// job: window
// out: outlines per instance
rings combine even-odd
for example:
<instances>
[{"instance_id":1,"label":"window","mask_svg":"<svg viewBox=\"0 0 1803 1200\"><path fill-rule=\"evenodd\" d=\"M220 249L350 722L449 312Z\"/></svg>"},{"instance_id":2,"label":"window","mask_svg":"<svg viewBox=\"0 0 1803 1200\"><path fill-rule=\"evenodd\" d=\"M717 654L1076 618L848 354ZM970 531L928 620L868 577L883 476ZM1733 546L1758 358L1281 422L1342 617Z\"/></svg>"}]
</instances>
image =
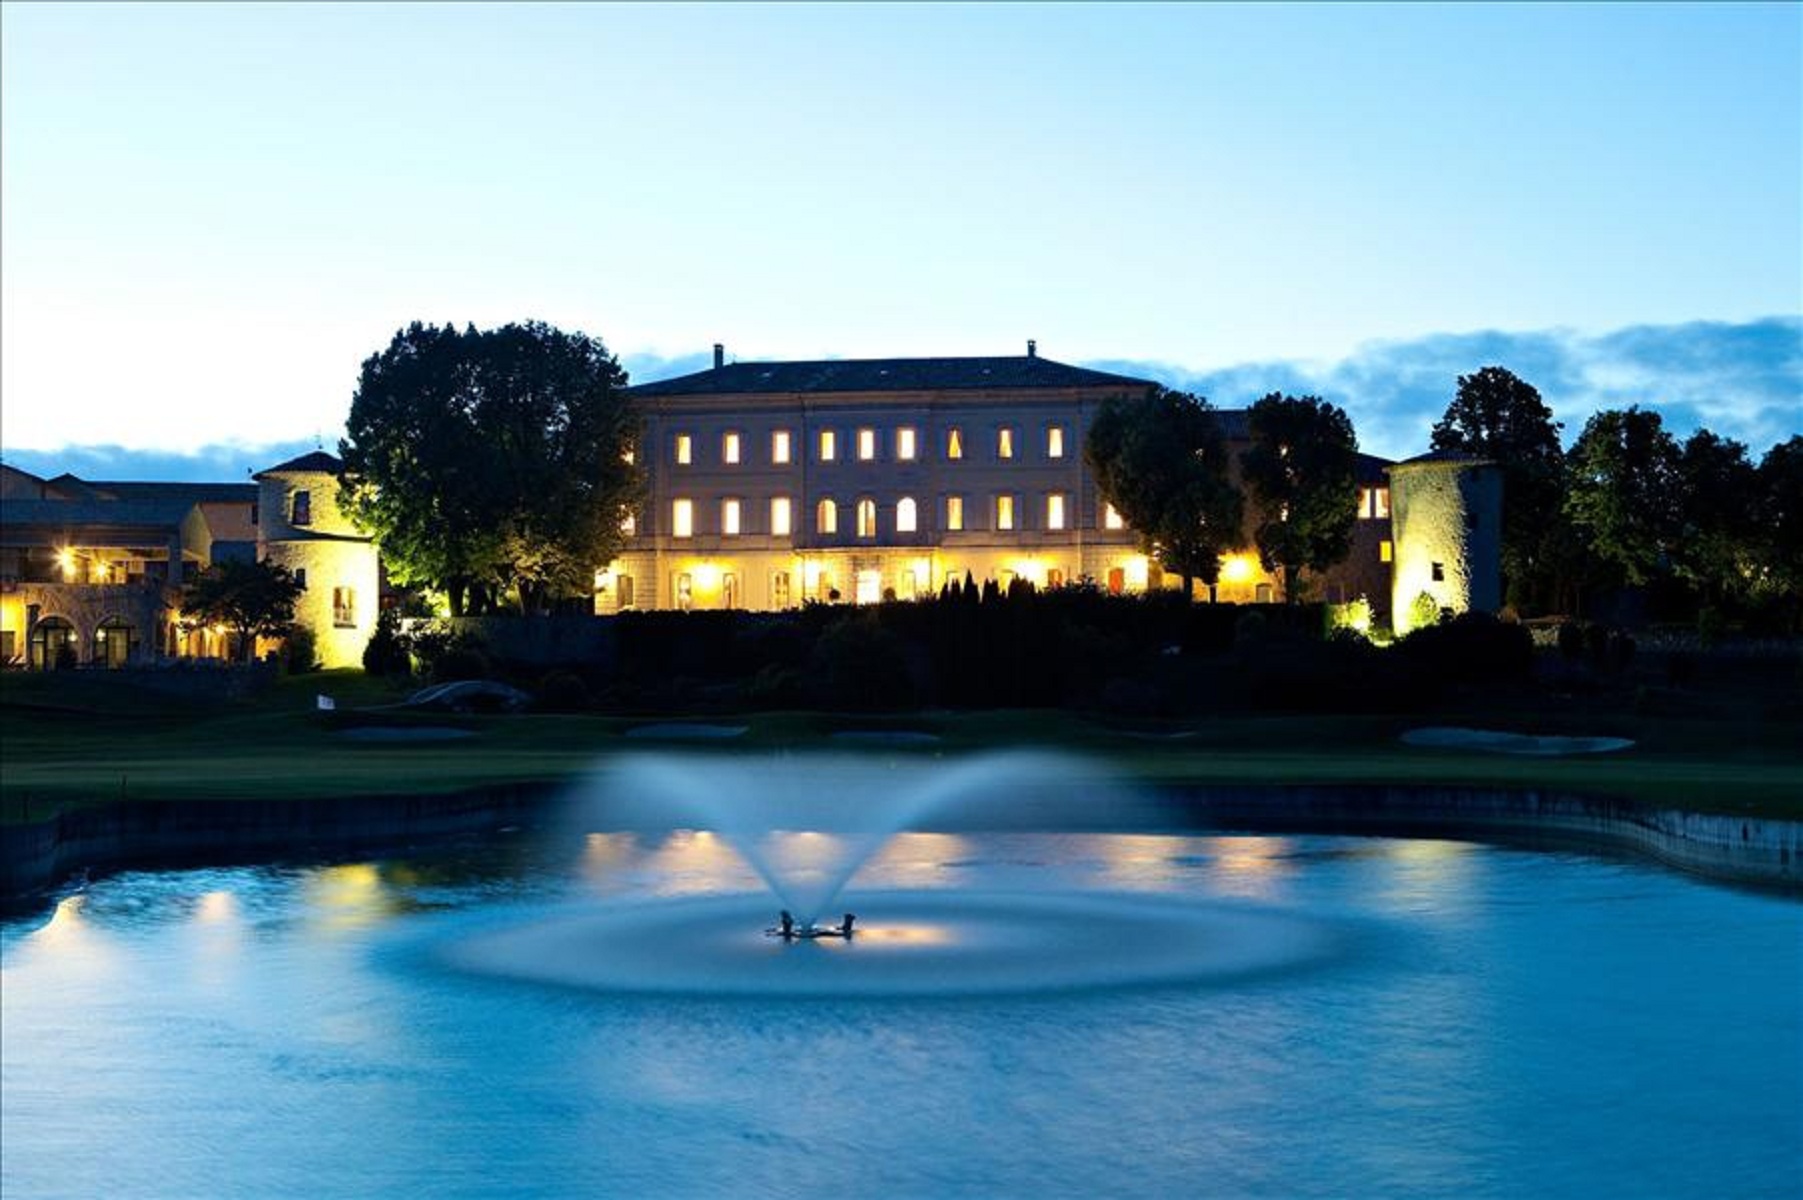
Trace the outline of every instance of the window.
<instances>
[{"instance_id":1,"label":"window","mask_svg":"<svg viewBox=\"0 0 1803 1200\"><path fill-rule=\"evenodd\" d=\"M310 500L310 490L297 490L292 494L291 515L291 525L311 525Z\"/></svg>"},{"instance_id":2,"label":"window","mask_svg":"<svg viewBox=\"0 0 1803 1200\"><path fill-rule=\"evenodd\" d=\"M917 446L916 431L911 427L904 427L896 430L895 441L895 457L902 461L913 461L917 455Z\"/></svg>"},{"instance_id":3,"label":"window","mask_svg":"<svg viewBox=\"0 0 1803 1200\"><path fill-rule=\"evenodd\" d=\"M621 575L617 577L616 590L619 608L624 609L632 608L634 604L634 584L633 577L629 575Z\"/></svg>"},{"instance_id":4,"label":"window","mask_svg":"<svg viewBox=\"0 0 1803 1200\"><path fill-rule=\"evenodd\" d=\"M772 607L779 609L785 609L791 606L791 580L790 573L786 571L779 571L772 575L771 593L772 597Z\"/></svg>"},{"instance_id":5,"label":"window","mask_svg":"<svg viewBox=\"0 0 1803 1200\"><path fill-rule=\"evenodd\" d=\"M1061 493L1051 493L1046 496L1046 509L1045 528L1051 530L1063 530L1066 526L1066 496Z\"/></svg>"},{"instance_id":6,"label":"window","mask_svg":"<svg viewBox=\"0 0 1803 1200\"><path fill-rule=\"evenodd\" d=\"M956 427L948 429L947 440L947 459L952 460L959 460L964 457L963 442L961 430Z\"/></svg>"},{"instance_id":7,"label":"window","mask_svg":"<svg viewBox=\"0 0 1803 1200\"><path fill-rule=\"evenodd\" d=\"M962 531L964 527L964 510L963 497L954 495L946 497L946 521L945 528L949 531Z\"/></svg>"},{"instance_id":8,"label":"window","mask_svg":"<svg viewBox=\"0 0 1803 1200\"><path fill-rule=\"evenodd\" d=\"M341 586L333 588L333 616L334 626L340 628L354 628L356 623L355 618L355 590L350 587Z\"/></svg>"},{"instance_id":9,"label":"window","mask_svg":"<svg viewBox=\"0 0 1803 1200\"><path fill-rule=\"evenodd\" d=\"M740 533L741 503L739 499L732 498L722 500L721 515L721 531L724 536L736 536Z\"/></svg>"},{"instance_id":10,"label":"window","mask_svg":"<svg viewBox=\"0 0 1803 1200\"><path fill-rule=\"evenodd\" d=\"M1391 563L1393 560L1393 543L1389 540L1382 540L1379 545L1379 558L1381 563Z\"/></svg>"},{"instance_id":11,"label":"window","mask_svg":"<svg viewBox=\"0 0 1803 1200\"><path fill-rule=\"evenodd\" d=\"M787 464L791 461L791 436L789 430L778 430L773 432L771 443L771 462L778 465Z\"/></svg>"},{"instance_id":12,"label":"window","mask_svg":"<svg viewBox=\"0 0 1803 1200\"><path fill-rule=\"evenodd\" d=\"M876 534L876 506L874 500L866 498L858 501L856 508L856 533L859 538L874 538Z\"/></svg>"},{"instance_id":13,"label":"window","mask_svg":"<svg viewBox=\"0 0 1803 1200\"><path fill-rule=\"evenodd\" d=\"M629 465L633 464L636 460L636 453L633 448L629 447L621 451L621 460L625 463Z\"/></svg>"},{"instance_id":14,"label":"window","mask_svg":"<svg viewBox=\"0 0 1803 1200\"><path fill-rule=\"evenodd\" d=\"M1434 582L1444 582L1444 565L1440 562L1431 562L1431 577Z\"/></svg>"},{"instance_id":15,"label":"window","mask_svg":"<svg viewBox=\"0 0 1803 1200\"><path fill-rule=\"evenodd\" d=\"M859 461L873 461L876 456L876 433L874 429L868 428L860 428L856 434L856 453Z\"/></svg>"},{"instance_id":16,"label":"window","mask_svg":"<svg viewBox=\"0 0 1803 1200\"><path fill-rule=\"evenodd\" d=\"M260 508L258 504L253 502L250 507L250 512L249 516L250 524L255 525L260 524Z\"/></svg>"},{"instance_id":17,"label":"window","mask_svg":"<svg viewBox=\"0 0 1803 1200\"><path fill-rule=\"evenodd\" d=\"M681 573L676 576L674 590L674 596L677 609L681 611L688 611L692 608L693 600L693 587L691 574Z\"/></svg>"},{"instance_id":18,"label":"window","mask_svg":"<svg viewBox=\"0 0 1803 1200\"><path fill-rule=\"evenodd\" d=\"M741 440L738 432L728 432L723 435L722 444L722 462L730 465L739 463L741 458L740 451Z\"/></svg>"},{"instance_id":19,"label":"window","mask_svg":"<svg viewBox=\"0 0 1803 1200\"><path fill-rule=\"evenodd\" d=\"M1356 512L1357 519L1371 519L1373 515L1373 489L1360 487L1357 491Z\"/></svg>"},{"instance_id":20,"label":"window","mask_svg":"<svg viewBox=\"0 0 1803 1200\"><path fill-rule=\"evenodd\" d=\"M820 534L836 534L836 504L831 498L820 500L817 506L816 521L816 532Z\"/></svg>"},{"instance_id":21,"label":"window","mask_svg":"<svg viewBox=\"0 0 1803 1200\"><path fill-rule=\"evenodd\" d=\"M917 531L917 508L916 501L910 497L903 497L897 503L895 527L897 532L911 533Z\"/></svg>"},{"instance_id":22,"label":"window","mask_svg":"<svg viewBox=\"0 0 1803 1200\"><path fill-rule=\"evenodd\" d=\"M1374 517L1378 519L1387 519L1390 515L1390 491L1388 487L1379 487L1374 490Z\"/></svg>"},{"instance_id":23,"label":"window","mask_svg":"<svg viewBox=\"0 0 1803 1200\"><path fill-rule=\"evenodd\" d=\"M1013 530L1015 525L1014 496L1005 494L996 496L996 519L995 528L999 530Z\"/></svg>"},{"instance_id":24,"label":"window","mask_svg":"<svg viewBox=\"0 0 1803 1200\"><path fill-rule=\"evenodd\" d=\"M689 434L684 433L675 435L674 450L674 459L677 465L688 465L692 463L692 439Z\"/></svg>"},{"instance_id":25,"label":"window","mask_svg":"<svg viewBox=\"0 0 1803 1200\"><path fill-rule=\"evenodd\" d=\"M774 536L789 536L792 531L792 503L790 498L785 495L771 498L770 507L770 533Z\"/></svg>"},{"instance_id":26,"label":"window","mask_svg":"<svg viewBox=\"0 0 1803 1200\"><path fill-rule=\"evenodd\" d=\"M738 575L733 572L725 572L722 578L722 607L728 610L738 608Z\"/></svg>"},{"instance_id":27,"label":"window","mask_svg":"<svg viewBox=\"0 0 1803 1200\"><path fill-rule=\"evenodd\" d=\"M672 536L676 538L690 538L693 534L693 501L685 498L674 499L672 506Z\"/></svg>"},{"instance_id":28,"label":"window","mask_svg":"<svg viewBox=\"0 0 1803 1200\"><path fill-rule=\"evenodd\" d=\"M836 460L836 434L834 430L824 429L819 431L818 438L818 457L820 462L831 462Z\"/></svg>"},{"instance_id":29,"label":"window","mask_svg":"<svg viewBox=\"0 0 1803 1200\"><path fill-rule=\"evenodd\" d=\"M623 519L620 526L621 533L625 536L630 537L636 535L636 515L629 513Z\"/></svg>"},{"instance_id":30,"label":"window","mask_svg":"<svg viewBox=\"0 0 1803 1200\"><path fill-rule=\"evenodd\" d=\"M855 572L855 602L861 605L875 604L882 600L882 574L880 570L868 569Z\"/></svg>"},{"instance_id":31,"label":"window","mask_svg":"<svg viewBox=\"0 0 1803 1200\"><path fill-rule=\"evenodd\" d=\"M1011 459L1014 455L1014 448L1013 429L1009 427L1003 427L998 430L997 443L997 457L1001 459Z\"/></svg>"},{"instance_id":32,"label":"window","mask_svg":"<svg viewBox=\"0 0 1803 1200\"><path fill-rule=\"evenodd\" d=\"M1125 528L1124 520L1116 508L1111 504L1104 504L1103 528L1110 530L1120 530Z\"/></svg>"},{"instance_id":33,"label":"window","mask_svg":"<svg viewBox=\"0 0 1803 1200\"><path fill-rule=\"evenodd\" d=\"M1063 570L1056 568L1050 568L1047 574L1047 589L1055 589L1062 588L1065 583L1065 576Z\"/></svg>"},{"instance_id":34,"label":"window","mask_svg":"<svg viewBox=\"0 0 1803 1200\"><path fill-rule=\"evenodd\" d=\"M296 568L293 573L295 581L301 591L305 591L307 587L307 569L303 567L301 568Z\"/></svg>"},{"instance_id":35,"label":"window","mask_svg":"<svg viewBox=\"0 0 1803 1200\"><path fill-rule=\"evenodd\" d=\"M1063 458L1065 453L1065 436L1064 426L1054 425L1047 428L1047 444L1046 453L1048 458L1055 459Z\"/></svg>"}]
</instances>

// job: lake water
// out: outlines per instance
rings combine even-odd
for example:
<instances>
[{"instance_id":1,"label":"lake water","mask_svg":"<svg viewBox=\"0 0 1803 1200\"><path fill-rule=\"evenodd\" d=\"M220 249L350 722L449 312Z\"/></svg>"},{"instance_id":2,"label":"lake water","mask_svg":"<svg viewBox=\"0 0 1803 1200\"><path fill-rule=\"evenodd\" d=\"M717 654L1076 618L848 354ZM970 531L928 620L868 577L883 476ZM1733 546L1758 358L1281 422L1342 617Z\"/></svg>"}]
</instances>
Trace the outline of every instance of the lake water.
<instances>
[{"instance_id":1,"label":"lake water","mask_svg":"<svg viewBox=\"0 0 1803 1200\"><path fill-rule=\"evenodd\" d=\"M1796 1197L1803 1167L1803 905L1611 859L1432 841L1044 833L899 835L855 877L844 898L863 932L850 943L785 945L760 931L776 914L756 877L717 836L592 833L506 836L388 861L130 873L101 880L45 913L0 924L0 1196L25 1197L537 1196L1228 1197L1376 1196Z\"/></svg>"}]
</instances>

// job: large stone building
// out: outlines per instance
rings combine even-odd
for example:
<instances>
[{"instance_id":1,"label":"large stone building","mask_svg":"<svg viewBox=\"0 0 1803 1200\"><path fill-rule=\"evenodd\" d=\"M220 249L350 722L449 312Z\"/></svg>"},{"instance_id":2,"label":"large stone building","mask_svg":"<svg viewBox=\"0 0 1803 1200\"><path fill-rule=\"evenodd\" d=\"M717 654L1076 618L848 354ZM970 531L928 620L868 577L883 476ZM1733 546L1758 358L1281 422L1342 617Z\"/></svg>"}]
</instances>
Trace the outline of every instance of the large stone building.
<instances>
[{"instance_id":1,"label":"large stone building","mask_svg":"<svg viewBox=\"0 0 1803 1200\"><path fill-rule=\"evenodd\" d=\"M630 389L645 424L640 452L649 480L648 496L621 557L597 576L596 611L788 607L809 600L865 603L937 592L948 580L1025 578L1045 587L1086 579L1116 594L1173 585L1099 493L1081 452L1089 426L1105 398L1150 390L1152 381L1075 367L1040 357L1030 341L1026 356L797 362L727 363L719 346L711 369ZM1391 604L1394 554L1388 460L1359 455L1354 543L1345 561L1318 581L1320 596L1337 602L1367 597L1381 614ZM1227 557L1210 599L1245 602L1281 599L1281 586L1248 546ZM1251 443L1244 410L1219 414L1231 448L1242 450ZM1483 577L1493 568L1473 565L1460 576Z\"/></svg>"},{"instance_id":2,"label":"large stone building","mask_svg":"<svg viewBox=\"0 0 1803 1200\"><path fill-rule=\"evenodd\" d=\"M271 559L295 569L305 585L295 616L316 633L319 658L326 667L356 665L374 627L377 604L376 549L336 510L338 459L318 451L262 471L251 484L88 481L66 474L48 480L0 463L0 665L48 669L64 666L123 666L179 658L231 657L230 635L224 629L185 626L180 619L180 585L216 561Z\"/></svg>"}]
</instances>

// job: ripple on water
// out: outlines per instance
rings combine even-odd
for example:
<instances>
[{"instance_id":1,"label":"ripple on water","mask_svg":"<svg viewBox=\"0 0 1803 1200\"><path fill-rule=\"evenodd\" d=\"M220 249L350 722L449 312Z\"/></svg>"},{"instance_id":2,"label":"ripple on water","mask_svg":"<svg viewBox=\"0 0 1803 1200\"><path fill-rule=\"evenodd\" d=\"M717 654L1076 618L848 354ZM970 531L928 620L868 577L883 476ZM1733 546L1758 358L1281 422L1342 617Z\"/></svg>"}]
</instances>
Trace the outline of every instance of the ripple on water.
<instances>
[{"instance_id":1,"label":"ripple on water","mask_svg":"<svg viewBox=\"0 0 1803 1200\"><path fill-rule=\"evenodd\" d=\"M634 905L599 905L502 929L491 929L443 948L444 960L462 971L604 992L788 996L950 996L1100 989L1165 984L1222 982L1314 966L1336 956L1346 935L1328 922L1275 910L1232 904L1183 902L1135 893L893 892L860 893L857 932L853 939L786 942L764 932L774 915L768 895L743 894Z\"/></svg>"}]
</instances>

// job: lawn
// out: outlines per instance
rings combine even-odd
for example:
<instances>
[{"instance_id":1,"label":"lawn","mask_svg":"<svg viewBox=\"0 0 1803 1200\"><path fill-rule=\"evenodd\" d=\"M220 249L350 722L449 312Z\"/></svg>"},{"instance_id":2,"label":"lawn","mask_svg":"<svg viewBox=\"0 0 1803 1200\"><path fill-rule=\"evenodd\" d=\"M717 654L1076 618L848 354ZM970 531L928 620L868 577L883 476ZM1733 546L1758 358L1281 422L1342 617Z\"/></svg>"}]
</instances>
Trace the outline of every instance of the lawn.
<instances>
[{"instance_id":1,"label":"lawn","mask_svg":"<svg viewBox=\"0 0 1803 1200\"><path fill-rule=\"evenodd\" d=\"M284 679L244 700L168 696L85 672L61 677L9 675L0 680L0 821L37 821L64 807L122 800L304 798L354 795L443 793L485 785L570 780L614 755L679 744L686 753L846 750L836 732L904 730L932 734L936 743L863 751L891 756L950 756L1003 747L1038 746L1085 754L1113 762L1124 776L1162 785L1383 784L1534 788L1639 799L1663 807L1803 819L1803 728L1790 719L1751 719L1743 711L1716 717L1663 717L1623 712L1563 712L1525 702L1423 714L1244 715L1130 723L1055 710L909 713L884 716L781 712L706 717L589 715L445 716L387 710L404 692L352 671ZM1631 737L1636 747L1610 754L1539 758L1408 747L1397 740L1402 731L1426 724ZM625 736L635 726L682 721L745 725L743 737L713 742L664 743ZM356 741L344 729L373 721L396 725L457 726L471 735L455 741ZM332 694L339 710L319 713L315 696Z\"/></svg>"}]
</instances>

